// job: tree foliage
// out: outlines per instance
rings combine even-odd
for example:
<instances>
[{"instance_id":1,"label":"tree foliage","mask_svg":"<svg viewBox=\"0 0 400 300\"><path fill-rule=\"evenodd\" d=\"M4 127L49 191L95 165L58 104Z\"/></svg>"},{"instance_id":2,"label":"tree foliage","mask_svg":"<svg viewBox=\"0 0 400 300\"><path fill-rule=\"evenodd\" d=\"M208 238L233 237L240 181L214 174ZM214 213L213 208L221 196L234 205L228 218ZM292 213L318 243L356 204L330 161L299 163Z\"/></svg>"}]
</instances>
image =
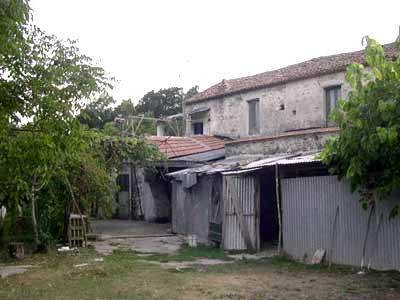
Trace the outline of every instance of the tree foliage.
<instances>
[{"instance_id":1,"label":"tree foliage","mask_svg":"<svg viewBox=\"0 0 400 300\"><path fill-rule=\"evenodd\" d=\"M10 211L30 217L32 221L33 237L35 244L46 242L59 237L65 224L64 217L74 209L88 214L94 206L110 207L116 190L115 178L122 161L126 160L143 165L161 157L157 149L138 139L129 139L109 136L98 130L89 130L81 125L75 114L87 106L97 107L98 103L91 103L93 99L103 94L102 101L112 101L106 94L114 81L89 57L81 53L75 41L64 41L45 33L35 26L25 24L30 18L26 1L0 1L0 38L8 44L0 44L0 204L5 204Z\"/></svg>"},{"instance_id":2,"label":"tree foliage","mask_svg":"<svg viewBox=\"0 0 400 300\"><path fill-rule=\"evenodd\" d=\"M88 104L82 109L77 117L81 124L84 124L91 128L103 129L105 124L109 122L113 122L115 115L114 108L113 110L112 106L116 101L109 95L105 94L101 94L97 99Z\"/></svg>"},{"instance_id":3,"label":"tree foliage","mask_svg":"<svg viewBox=\"0 0 400 300\"><path fill-rule=\"evenodd\" d=\"M199 93L199 86L196 85L196 86L191 87L184 95L184 101L188 100L194 96Z\"/></svg>"},{"instance_id":4,"label":"tree foliage","mask_svg":"<svg viewBox=\"0 0 400 300\"><path fill-rule=\"evenodd\" d=\"M21 76L20 68L25 56L25 51L27 44L24 36L26 24L29 19L29 7L27 1L11 0L9 1L0 1L0 111L1 117L4 117L16 111L17 112L21 110L24 103L11 93L19 88L11 78L14 77ZM8 119L0 118L0 122L6 122Z\"/></svg>"},{"instance_id":5,"label":"tree foliage","mask_svg":"<svg viewBox=\"0 0 400 300\"><path fill-rule=\"evenodd\" d=\"M394 59L386 57L383 47L374 40L368 38L365 54L368 69L360 64L352 64L348 69L346 78L352 88L346 100L340 102L339 109L334 112L331 117L336 122L340 129L339 137L328 142L322 154L323 161L330 167L330 171L341 178L345 178L350 182L352 191L359 190L364 208L375 204L379 199L383 199L400 187L400 154L399 150L400 144L400 58ZM392 210L391 217L398 215L398 205Z\"/></svg>"},{"instance_id":6,"label":"tree foliage","mask_svg":"<svg viewBox=\"0 0 400 300\"><path fill-rule=\"evenodd\" d=\"M116 100L109 96L102 95L95 101L86 106L80 113L78 117L79 121L91 128L103 129L108 132L114 134L118 134L118 128L114 122L117 117L125 120L122 130L131 134L138 135L155 135L156 131L157 119L163 119L168 116L177 114L182 112L182 102L198 93L198 86L194 86L184 93L182 89L176 87L161 89L157 92L151 91L141 98L136 105L131 99L123 100L119 105L115 106ZM176 118L164 122L167 135L182 135L184 131L182 118ZM120 125L118 125L121 132Z\"/></svg>"},{"instance_id":7,"label":"tree foliage","mask_svg":"<svg viewBox=\"0 0 400 300\"><path fill-rule=\"evenodd\" d=\"M139 101L137 108L137 112L142 114L147 113L151 113L153 117L158 118L164 117L182 112L182 107L183 93L182 88L174 87L166 89L161 89L157 91L151 91L145 94Z\"/></svg>"}]
</instances>

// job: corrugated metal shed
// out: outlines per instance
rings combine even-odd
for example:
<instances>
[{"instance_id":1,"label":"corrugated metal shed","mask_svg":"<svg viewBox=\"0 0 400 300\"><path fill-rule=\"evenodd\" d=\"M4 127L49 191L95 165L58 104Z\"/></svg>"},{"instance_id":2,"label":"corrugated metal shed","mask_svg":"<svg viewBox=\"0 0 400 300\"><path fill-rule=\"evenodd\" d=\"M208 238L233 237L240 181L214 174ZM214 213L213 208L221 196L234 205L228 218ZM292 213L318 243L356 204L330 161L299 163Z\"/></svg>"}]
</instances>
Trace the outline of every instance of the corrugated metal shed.
<instances>
[{"instance_id":1,"label":"corrugated metal shed","mask_svg":"<svg viewBox=\"0 0 400 300\"><path fill-rule=\"evenodd\" d=\"M281 180L282 206L283 249L290 255L296 258L303 259L304 257L311 258L317 249L322 248L327 251L327 259L334 263L360 266L363 262L364 266L370 265L371 268L383 270L394 269L400 270L400 218L389 220L388 215L396 200L400 196L399 192L385 201L380 202L376 209L366 211L361 208L358 195L350 192L349 185L343 181L339 182L335 176L320 176L314 177L285 178ZM365 260L363 261L364 245L365 243Z\"/></svg>"}]
</instances>

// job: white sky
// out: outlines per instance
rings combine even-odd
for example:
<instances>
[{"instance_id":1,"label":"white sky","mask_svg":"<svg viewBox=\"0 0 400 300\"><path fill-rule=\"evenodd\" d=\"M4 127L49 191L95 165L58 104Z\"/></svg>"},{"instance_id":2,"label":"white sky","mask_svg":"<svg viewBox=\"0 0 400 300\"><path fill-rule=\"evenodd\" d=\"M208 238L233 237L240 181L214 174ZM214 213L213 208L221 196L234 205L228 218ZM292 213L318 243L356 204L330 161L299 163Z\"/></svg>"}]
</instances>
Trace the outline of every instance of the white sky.
<instances>
[{"instance_id":1,"label":"white sky","mask_svg":"<svg viewBox=\"0 0 400 300\"><path fill-rule=\"evenodd\" d=\"M62 38L78 39L80 47L86 54L100 61L105 69L120 81L112 93L117 100L130 98L136 101L148 91L173 86L181 86L187 89L194 85L199 85L201 90L222 80L255 74L306 60L314 57L361 49L361 40L364 35L369 35L382 43L392 42L397 37L400 23L400 0L315 0L266 0L262 1L206 0L31 0L34 22L46 31Z\"/></svg>"}]
</instances>

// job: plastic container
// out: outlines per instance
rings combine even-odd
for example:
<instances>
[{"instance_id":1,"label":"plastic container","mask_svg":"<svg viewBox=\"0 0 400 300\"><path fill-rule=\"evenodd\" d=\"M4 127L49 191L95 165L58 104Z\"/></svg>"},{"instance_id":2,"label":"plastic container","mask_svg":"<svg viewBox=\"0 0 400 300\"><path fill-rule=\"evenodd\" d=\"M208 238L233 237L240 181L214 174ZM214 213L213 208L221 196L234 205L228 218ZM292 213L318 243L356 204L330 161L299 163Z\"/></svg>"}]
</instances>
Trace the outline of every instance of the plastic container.
<instances>
[{"instance_id":1,"label":"plastic container","mask_svg":"<svg viewBox=\"0 0 400 300\"><path fill-rule=\"evenodd\" d=\"M197 235L193 234L187 236L187 240L189 247L193 247L194 248L198 247L198 242Z\"/></svg>"}]
</instances>

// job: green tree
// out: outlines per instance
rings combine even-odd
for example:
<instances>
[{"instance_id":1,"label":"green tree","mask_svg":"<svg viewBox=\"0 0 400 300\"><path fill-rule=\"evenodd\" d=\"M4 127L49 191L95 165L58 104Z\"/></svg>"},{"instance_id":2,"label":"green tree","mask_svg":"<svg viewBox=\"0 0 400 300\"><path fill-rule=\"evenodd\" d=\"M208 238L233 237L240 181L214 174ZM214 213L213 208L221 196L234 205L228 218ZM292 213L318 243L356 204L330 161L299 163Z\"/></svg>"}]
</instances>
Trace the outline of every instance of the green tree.
<instances>
[{"instance_id":1,"label":"green tree","mask_svg":"<svg viewBox=\"0 0 400 300\"><path fill-rule=\"evenodd\" d=\"M26 31L26 25L29 19L29 7L27 1L13 0L8 1L0 1L0 121L3 125L7 121L10 116L16 117L18 113L23 110L25 103L19 99L18 95L14 95L14 91L19 91L19 85L12 79L21 75L21 65L24 59L27 45L24 35Z\"/></svg>"},{"instance_id":2,"label":"green tree","mask_svg":"<svg viewBox=\"0 0 400 300\"><path fill-rule=\"evenodd\" d=\"M346 178L350 183L352 191L359 190L364 208L375 204L378 200L383 199L400 187L400 139L400 63L399 56L395 59L386 56L384 48L373 39L367 38L367 46L365 52L365 57L368 68L360 64L352 64L348 69L346 78L352 89L345 101L341 101L338 110L332 113L332 118L337 124L340 129L339 137L328 142L322 154L322 159L329 167L331 172L342 178ZM397 215L400 207L396 204L391 213L391 217Z\"/></svg>"},{"instance_id":3,"label":"green tree","mask_svg":"<svg viewBox=\"0 0 400 300\"><path fill-rule=\"evenodd\" d=\"M126 100L122 100L120 104L114 108L114 115L115 117L119 116L126 119L128 117L136 114L136 109L135 105L130 98Z\"/></svg>"},{"instance_id":4,"label":"green tree","mask_svg":"<svg viewBox=\"0 0 400 300\"><path fill-rule=\"evenodd\" d=\"M199 93L199 88L197 85L192 87L184 94L184 101L185 101L191 98L197 94Z\"/></svg>"},{"instance_id":5,"label":"green tree","mask_svg":"<svg viewBox=\"0 0 400 300\"><path fill-rule=\"evenodd\" d=\"M161 89L156 92L154 90L147 93L140 99L138 104L136 108L138 113L142 114L146 113L150 113L155 118L160 118L176 114L182 112L182 107L183 93L182 88L174 87L165 89Z\"/></svg>"},{"instance_id":6,"label":"green tree","mask_svg":"<svg viewBox=\"0 0 400 300\"><path fill-rule=\"evenodd\" d=\"M90 128L104 129L106 126L110 128L110 123L113 123L116 117L127 119L130 115L131 116L135 115L136 111L134 103L130 99L126 100L122 100L120 104L114 107L113 106L116 102L114 98L109 95L101 95L98 99L90 103L80 110L78 118L81 124L85 124Z\"/></svg>"},{"instance_id":7,"label":"green tree","mask_svg":"<svg viewBox=\"0 0 400 300\"><path fill-rule=\"evenodd\" d=\"M9 202L13 200L17 202L27 198L31 206L31 213L35 244L39 244L39 233L37 221L37 195L48 183L55 173L60 171L63 161L76 154L80 142L75 133L79 128L76 123L74 113L81 108L84 101L88 101L95 93L102 92L110 85L103 69L93 64L90 58L80 53L74 41L63 42L52 36L46 34L36 27L31 26L26 33L26 44L22 55L23 59L12 62L18 65L13 67L11 62L6 62L4 66L16 72L2 74L4 92L1 105L2 121L0 132L1 136L0 171L2 191L7 191ZM10 107L4 103L19 103Z\"/></svg>"},{"instance_id":8,"label":"green tree","mask_svg":"<svg viewBox=\"0 0 400 300\"><path fill-rule=\"evenodd\" d=\"M151 91L144 95L136 107L136 112L139 114L143 114L149 118L153 117L155 120L151 120L149 119L142 121L135 119L135 125L140 122L141 128L136 132L140 132L143 134L155 134L156 132L156 119L163 119L166 117L177 114L182 113L182 102L198 93L198 86L194 86L184 93L182 88L174 87L158 90L157 92ZM183 134L183 118L175 118L164 121L165 130L167 135L177 135L179 136Z\"/></svg>"},{"instance_id":9,"label":"green tree","mask_svg":"<svg viewBox=\"0 0 400 300\"><path fill-rule=\"evenodd\" d=\"M182 112L182 101L190 98L198 93L198 86L194 86L185 93L183 93L181 88L174 87L165 89L160 89L158 92L150 91L141 99L137 105L130 99L124 100L118 105L113 107L116 101L111 97L102 95L95 101L85 106L80 112L78 118L81 123L86 125L90 128L104 129L106 132L114 134L118 133L117 128L121 131L121 124L115 124L116 118L125 120L122 130L131 134L138 135L155 135L157 119L161 119L170 115L178 114ZM184 130L182 118L176 118L171 120L165 121L166 134L171 135L182 135Z\"/></svg>"},{"instance_id":10,"label":"green tree","mask_svg":"<svg viewBox=\"0 0 400 300\"><path fill-rule=\"evenodd\" d=\"M110 95L102 94L96 100L89 103L82 109L77 117L80 123L86 125L91 128L103 129L106 123L113 121L115 117L115 113L112 105L115 104L115 101Z\"/></svg>"},{"instance_id":11,"label":"green tree","mask_svg":"<svg viewBox=\"0 0 400 300\"><path fill-rule=\"evenodd\" d=\"M81 125L76 116L77 112L88 107L94 108L101 112L108 108L107 103L113 100L105 94L113 82L101 67L95 64L91 58L81 53L75 41L64 41L45 33L36 27L25 25L29 18L29 10L25 1L0 1L0 38L8 43L5 48L2 42L0 47L0 200L10 209L15 211L18 207L22 207L22 213L30 217L32 221L33 237L35 244L59 237L60 229L64 223L63 216L69 213L72 204L85 212L93 205L107 205L112 201L116 187L115 178L122 161L129 161L138 165L148 165L151 160L160 160L161 156L157 149L142 140L108 136L98 130L88 130ZM90 102L97 97L98 101L94 103Z\"/></svg>"}]
</instances>

